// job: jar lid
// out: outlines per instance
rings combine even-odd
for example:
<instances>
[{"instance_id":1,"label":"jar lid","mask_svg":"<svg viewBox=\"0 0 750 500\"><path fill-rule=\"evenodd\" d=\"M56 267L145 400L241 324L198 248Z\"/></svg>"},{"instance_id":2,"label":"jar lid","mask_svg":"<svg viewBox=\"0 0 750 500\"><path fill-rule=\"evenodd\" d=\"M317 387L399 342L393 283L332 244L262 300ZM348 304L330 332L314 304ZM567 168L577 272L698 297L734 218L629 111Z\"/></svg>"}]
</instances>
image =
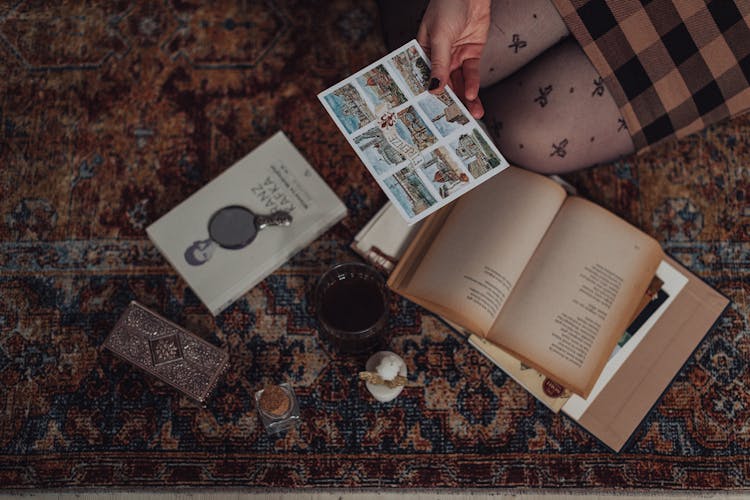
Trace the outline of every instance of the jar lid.
<instances>
[{"instance_id":1,"label":"jar lid","mask_svg":"<svg viewBox=\"0 0 750 500\"><path fill-rule=\"evenodd\" d=\"M285 389L277 385L273 385L265 388L260 396L259 402L259 406L262 411L273 416L280 417L287 413L291 407L291 400L289 395Z\"/></svg>"}]
</instances>

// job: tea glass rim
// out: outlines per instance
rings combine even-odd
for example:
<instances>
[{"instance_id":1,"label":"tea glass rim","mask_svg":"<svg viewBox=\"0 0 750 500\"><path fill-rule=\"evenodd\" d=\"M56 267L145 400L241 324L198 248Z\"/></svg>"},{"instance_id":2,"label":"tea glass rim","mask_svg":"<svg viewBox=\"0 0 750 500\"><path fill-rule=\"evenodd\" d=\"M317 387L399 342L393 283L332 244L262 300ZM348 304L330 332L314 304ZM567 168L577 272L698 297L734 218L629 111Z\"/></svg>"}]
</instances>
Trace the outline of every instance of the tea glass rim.
<instances>
[{"instance_id":1,"label":"tea glass rim","mask_svg":"<svg viewBox=\"0 0 750 500\"><path fill-rule=\"evenodd\" d=\"M388 292L385 278L379 270L373 266L366 263L354 262L339 263L328 267L318 279L315 290L314 301L316 316L321 325L331 334L334 332L342 333L349 336L364 336L370 332L375 328L380 327L389 320L388 301ZM373 323L368 327L358 330L346 330L333 326L325 319L321 313L321 303L323 291L322 286L325 279L345 267L352 267L359 268L366 271L375 278L383 303L383 314Z\"/></svg>"}]
</instances>

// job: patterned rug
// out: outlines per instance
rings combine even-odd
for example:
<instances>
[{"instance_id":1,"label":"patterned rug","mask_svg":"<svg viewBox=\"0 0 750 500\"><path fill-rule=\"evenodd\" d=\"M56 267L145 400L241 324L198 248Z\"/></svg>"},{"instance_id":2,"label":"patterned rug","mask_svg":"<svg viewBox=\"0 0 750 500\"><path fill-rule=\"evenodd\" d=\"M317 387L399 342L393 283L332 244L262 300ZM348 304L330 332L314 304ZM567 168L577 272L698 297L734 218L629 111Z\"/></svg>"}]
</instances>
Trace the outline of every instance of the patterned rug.
<instances>
[{"instance_id":1,"label":"patterned rug","mask_svg":"<svg viewBox=\"0 0 750 500\"><path fill-rule=\"evenodd\" d=\"M674 256L732 300L732 305L700 346L624 451L614 455L564 415L553 415L436 318L406 300L393 300L390 348L406 357L411 381L394 404L375 405L352 375L362 367L362 359L341 357L319 342L309 297L317 275L331 263L358 258L347 248L353 236L386 200L317 100L316 93L385 54L376 5L369 1L274 1L160 2L0 1L0 489L17 490L37 488L115 489L192 487L271 488L480 488L505 489L590 488L598 491L750 489L750 329L748 325L750 242L750 118L740 118L652 152L568 177L584 194L652 234ZM215 319L146 239L144 228L279 129L283 130L349 207L349 216ZM232 366L207 406L202 408L102 350L102 342L130 300L135 299L230 351ZM281 378L293 382L301 401L303 425L277 440L264 435L251 396L264 382Z\"/></svg>"}]
</instances>

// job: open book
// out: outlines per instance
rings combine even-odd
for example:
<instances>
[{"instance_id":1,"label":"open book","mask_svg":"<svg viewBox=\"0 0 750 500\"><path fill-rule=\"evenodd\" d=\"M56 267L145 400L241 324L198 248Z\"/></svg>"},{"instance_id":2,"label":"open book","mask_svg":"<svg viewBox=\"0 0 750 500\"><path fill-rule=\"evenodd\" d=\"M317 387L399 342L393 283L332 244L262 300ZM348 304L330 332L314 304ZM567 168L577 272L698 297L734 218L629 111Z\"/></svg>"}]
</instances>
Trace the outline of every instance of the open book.
<instances>
[{"instance_id":1,"label":"open book","mask_svg":"<svg viewBox=\"0 0 750 500\"><path fill-rule=\"evenodd\" d=\"M583 398L588 396L618 341L634 317L645 293L664 257L661 247L654 239L605 209L576 196L569 196L559 184L546 177L517 168L509 168L425 221L389 278L389 285L393 290L436 313L448 321L498 346L522 363Z\"/></svg>"},{"instance_id":2,"label":"open book","mask_svg":"<svg viewBox=\"0 0 750 500\"><path fill-rule=\"evenodd\" d=\"M460 333L468 335L468 343L477 349L552 411L564 413L613 450L619 451L636 435L635 431L695 349L717 321L729 303L728 299L712 288L671 257L665 254L635 308L627 328L615 335L618 339L587 398L576 395L489 340L444 317L447 322ZM389 202L376 215L355 237L351 247L364 258L391 274L393 264L402 263L402 267L393 275L392 286L408 282L403 273L420 266L419 259L439 244L431 238L441 235L448 213L437 213L426 219L420 227L408 225ZM535 175L544 183L546 178L531 173L517 177L510 169L492 180L490 184L512 183L513 189L520 189L517 179ZM505 205L508 212L498 219L514 218L520 222L525 216L512 210L529 208L528 204L520 203L513 207ZM498 213L488 217L485 209L478 218L483 224L494 226ZM475 257L477 249L473 249L468 255L458 254L462 266ZM444 312L454 311L461 300L439 309ZM515 236L519 228L513 226L505 236L510 239ZM432 310L437 306L411 296ZM493 188L496 195L512 186ZM466 196L464 202L478 193L472 192ZM477 243L483 245L493 243L491 239ZM529 342L534 342L534 332L530 332ZM567 185L569 193L575 189ZM544 305L539 311L548 311Z\"/></svg>"}]
</instances>

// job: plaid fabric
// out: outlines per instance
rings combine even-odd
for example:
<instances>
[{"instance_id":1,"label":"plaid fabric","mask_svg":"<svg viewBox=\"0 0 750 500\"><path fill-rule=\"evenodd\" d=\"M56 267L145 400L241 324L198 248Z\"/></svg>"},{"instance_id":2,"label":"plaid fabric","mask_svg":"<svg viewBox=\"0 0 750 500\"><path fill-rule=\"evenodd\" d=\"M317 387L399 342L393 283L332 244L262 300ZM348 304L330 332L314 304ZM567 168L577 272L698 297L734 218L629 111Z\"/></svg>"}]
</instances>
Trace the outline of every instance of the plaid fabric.
<instances>
[{"instance_id":1,"label":"plaid fabric","mask_svg":"<svg viewBox=\"0 0 750 500\"><path fill-rule=\"evenodd\" d=\"M707 2L700 0L553 0L564 21L604 80L607 87L616 100L637 149L642 152L654 144L671 137L680 137L700 130L718 120L745 112L750 108L750 27L750 0L735 1L717 0Z\"/></svg>"}]
</instances>

